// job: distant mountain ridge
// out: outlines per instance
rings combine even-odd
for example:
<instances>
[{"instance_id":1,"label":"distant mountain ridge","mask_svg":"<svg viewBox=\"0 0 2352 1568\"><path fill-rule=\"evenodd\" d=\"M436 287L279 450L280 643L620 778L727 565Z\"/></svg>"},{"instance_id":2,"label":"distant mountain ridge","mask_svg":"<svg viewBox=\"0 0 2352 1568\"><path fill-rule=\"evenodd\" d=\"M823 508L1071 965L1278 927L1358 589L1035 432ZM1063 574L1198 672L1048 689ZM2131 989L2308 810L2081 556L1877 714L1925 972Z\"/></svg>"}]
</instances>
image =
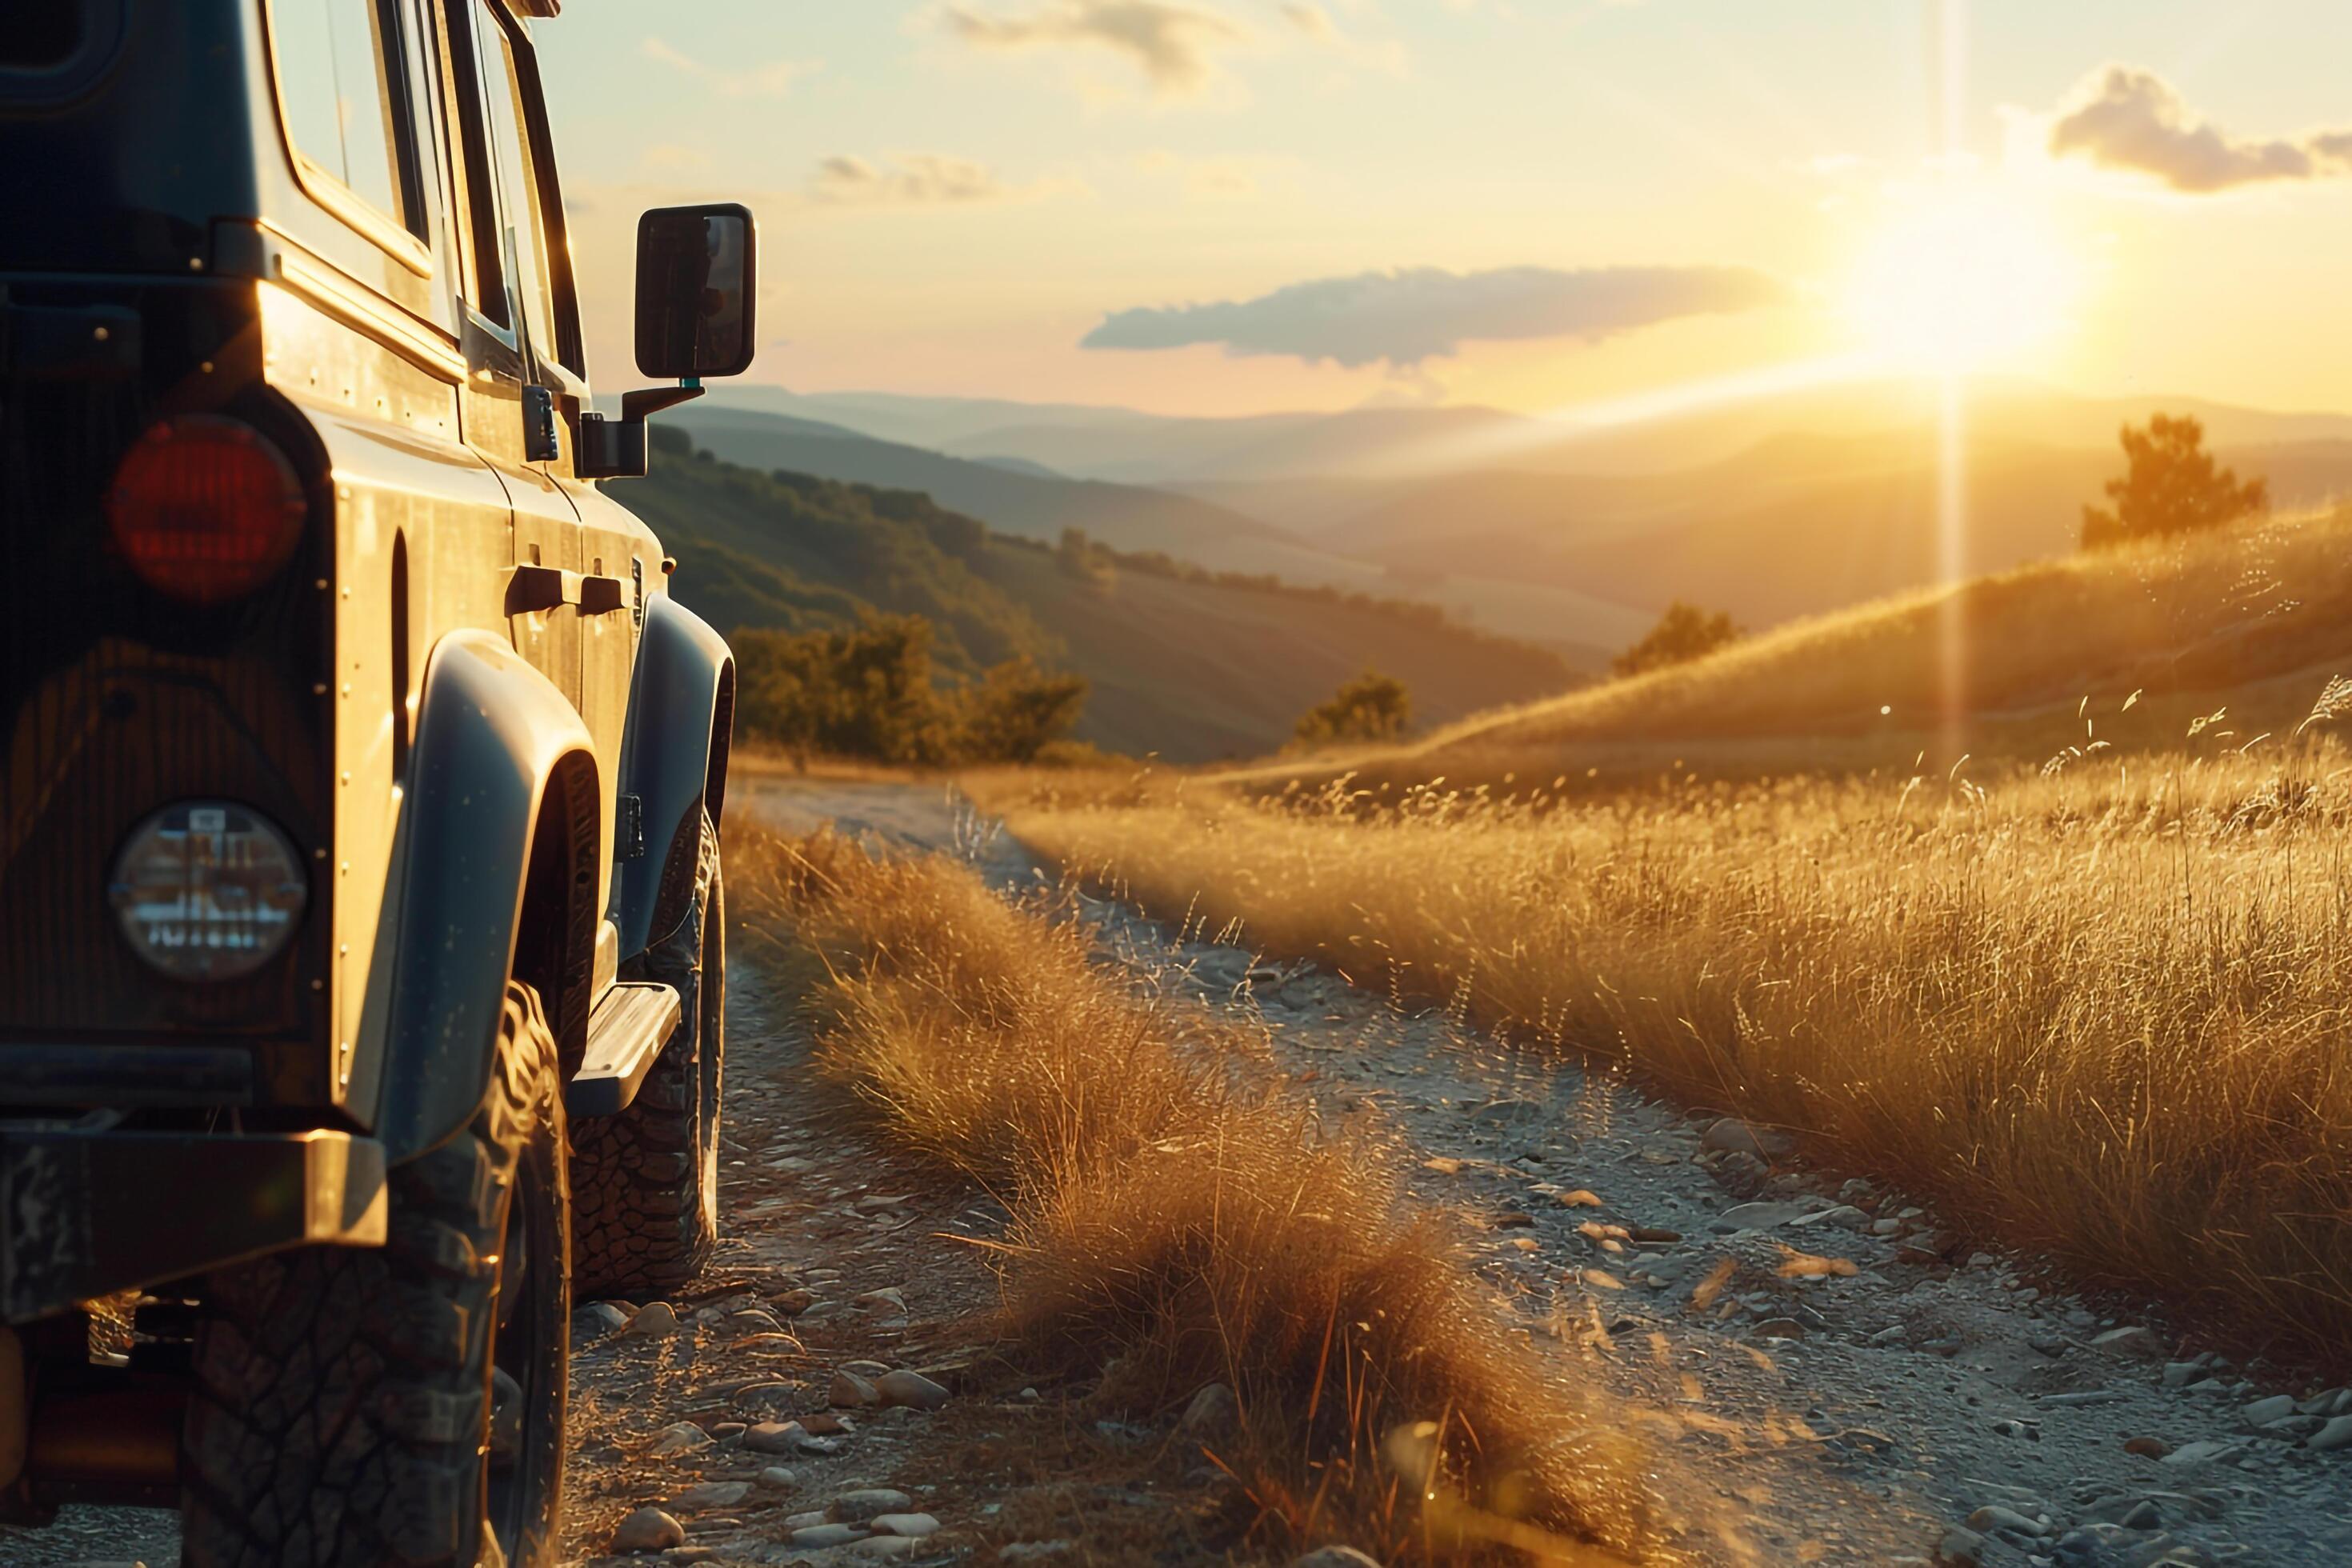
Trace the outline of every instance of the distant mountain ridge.
<instances>
[{"instance_id":1,"label":"distant mountain ridge","mask_svg":"<svg viewBox=\"0 0 2352 1568\"><path fill-rule=\"evenodd\" d=\"M720 628L841 629L877 611L921 615L934 625L940 668L957 678L1019 655L1086 675L1092 686L1077 736L1118 751L1191 762L1270 752L1285 742L1298 715L1369 665L1403 679L1429 724L1565 689L1573 673L1555 652L1465 629L1419 607L1400 607L1327 591L1207 581L1139 563L1075 573L1047 543L992 533L982 523L905 488L877 488L698 458L673 436L662 435L651 474L628 494L680 563L672 591Z\"/></svg>"}]
</instances>

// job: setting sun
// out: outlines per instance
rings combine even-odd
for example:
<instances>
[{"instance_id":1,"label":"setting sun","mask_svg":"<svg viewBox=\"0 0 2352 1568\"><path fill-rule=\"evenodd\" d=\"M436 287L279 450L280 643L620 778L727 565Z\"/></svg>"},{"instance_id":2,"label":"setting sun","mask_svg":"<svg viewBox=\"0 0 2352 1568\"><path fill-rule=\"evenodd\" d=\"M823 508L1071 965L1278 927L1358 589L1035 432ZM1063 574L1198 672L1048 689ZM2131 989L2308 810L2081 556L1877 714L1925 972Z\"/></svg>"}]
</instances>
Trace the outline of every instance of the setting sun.
<instances>
[{"instance_id":1,"label":"setting sun","mask_svg":"<svg viewBox=\"0 0 2352 1568\"><path fill-rule=\"evenodd\" d=\"M2074 263L2048 228L2028 209L1989 195L1943 200L1906 211L1864 247L1845 289L1843 311L1865 352L1893 369L1954 374L2007 365L2047 346L2066 327L2079 286Z\"/></svg>"}]
</instances>

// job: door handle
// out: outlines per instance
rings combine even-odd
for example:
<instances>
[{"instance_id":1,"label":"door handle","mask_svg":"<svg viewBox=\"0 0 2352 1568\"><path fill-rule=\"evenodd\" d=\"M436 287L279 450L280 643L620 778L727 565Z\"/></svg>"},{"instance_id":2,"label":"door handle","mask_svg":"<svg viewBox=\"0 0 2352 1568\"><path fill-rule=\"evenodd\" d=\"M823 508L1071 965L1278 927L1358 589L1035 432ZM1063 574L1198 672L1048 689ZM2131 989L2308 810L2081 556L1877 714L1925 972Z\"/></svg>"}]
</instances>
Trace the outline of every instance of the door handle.
<instances>
[{"instance_id":1,"label":"door handle","mask_svg":"<svg viewBox=\"0 0 2352 1568\"><path fill-rule=\"evenodd\" d=\"M527 563L515 567L506 593L505 612L509 616L551 611L568 604L577 604L583 596L580 575L554 567Z\"/></svg>"},{"instance_id":2,"label":"door handle","mask_svg":"<svg viewBox=\"0 0 2352 1568\"><path fill-rule=\"evenodd\" d=\"M583 616L604 615L627 607L627 584L620 577L591 574L581 578L578 603Z\"/></svg>"}]
</instances>

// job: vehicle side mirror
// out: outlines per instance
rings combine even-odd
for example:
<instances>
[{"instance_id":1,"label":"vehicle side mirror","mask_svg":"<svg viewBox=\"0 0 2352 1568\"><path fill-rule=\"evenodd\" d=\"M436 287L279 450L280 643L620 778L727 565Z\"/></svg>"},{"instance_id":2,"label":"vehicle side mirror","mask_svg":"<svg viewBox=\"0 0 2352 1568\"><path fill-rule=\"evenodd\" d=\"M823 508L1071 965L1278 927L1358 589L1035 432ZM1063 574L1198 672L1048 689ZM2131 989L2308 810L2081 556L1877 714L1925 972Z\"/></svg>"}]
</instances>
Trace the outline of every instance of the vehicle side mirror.
<instances>
[{"instance_id":1,"label":"vehicle side mirror","mask_svg":"<svg viewBox=\"0 0 2352 1568\"><path fill-rule=\"evenodd\" d=\"M648 469L646 419L651 414L702 395L702 378L737 375L750 367L755 353L756 225L749 209L736 203L647 210L641 217L638 232L635 333L637 367L646 376L675 379L677 384L625 393L618 419L583 411L575 447L574 471L582 479L643 477Z\"/></svg>"},{"instance_id":2,"label":"vehicle side mirror","mask_svg":"<svg viewBox=\"0 0 2352 1568\"><path fill-rule=\"evenodd\" d=\"M635 307L635 356L640 372L648 377L690 379L737 375L748 369L754 358L756 229L751 212L739 204L651 209L642 216L638 227Z\"/></svg>"}]
</instances>

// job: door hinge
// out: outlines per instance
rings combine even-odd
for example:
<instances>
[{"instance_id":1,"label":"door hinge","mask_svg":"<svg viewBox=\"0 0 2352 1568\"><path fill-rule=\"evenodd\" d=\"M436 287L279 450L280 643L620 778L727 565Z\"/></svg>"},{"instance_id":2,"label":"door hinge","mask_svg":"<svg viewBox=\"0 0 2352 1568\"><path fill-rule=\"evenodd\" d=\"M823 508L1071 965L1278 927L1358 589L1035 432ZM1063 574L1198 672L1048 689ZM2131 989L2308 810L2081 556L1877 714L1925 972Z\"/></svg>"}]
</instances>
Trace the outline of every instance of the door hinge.
<instances>
[{"instance_id":1,"label":"door hinge","mask_svg":"<svg viewBox=\"0 0 2352 1568\"><path fill-rule=\"evenodd\" d=\"M615 820L616 858L625 860L643 858L646 852L643 805L642 798L636 795L624 794L617 796Z\"/></svg>"}]
</instances>

